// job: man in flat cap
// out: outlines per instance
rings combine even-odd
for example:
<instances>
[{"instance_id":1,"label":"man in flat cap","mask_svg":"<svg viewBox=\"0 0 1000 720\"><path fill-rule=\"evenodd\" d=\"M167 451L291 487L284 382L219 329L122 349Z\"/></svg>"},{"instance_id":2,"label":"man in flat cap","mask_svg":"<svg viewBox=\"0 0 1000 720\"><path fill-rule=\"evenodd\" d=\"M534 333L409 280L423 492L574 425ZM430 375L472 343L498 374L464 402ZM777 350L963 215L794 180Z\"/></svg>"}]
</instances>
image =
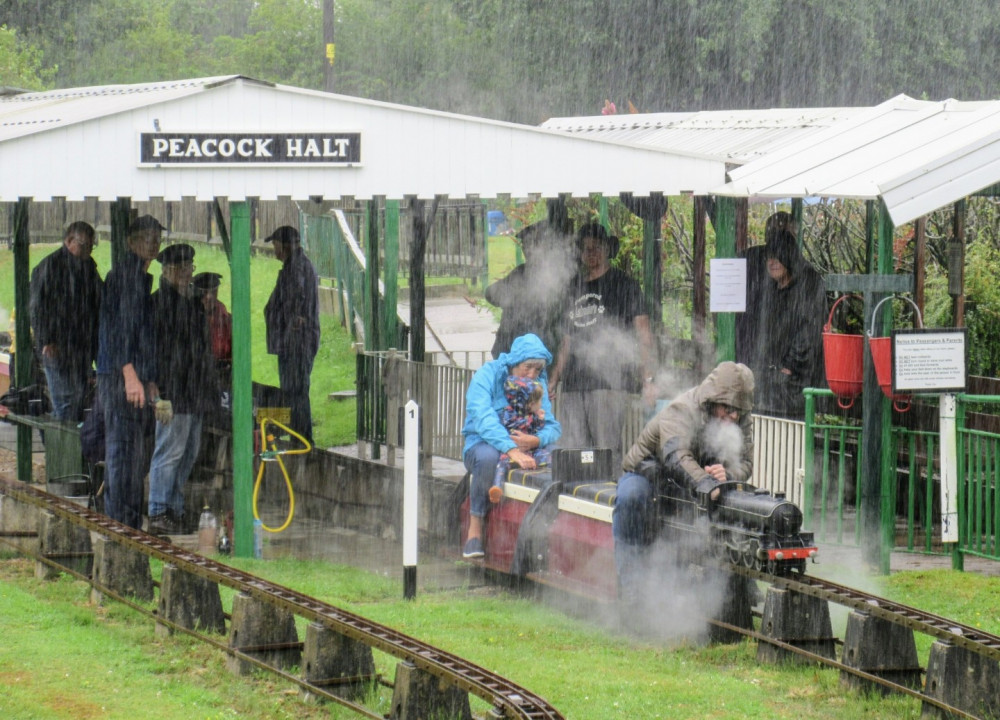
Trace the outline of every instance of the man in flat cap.
<instances>
[{"instance_id":1,"label":"man in flat cap","mask_svg":"<svg viewBox=\"0 0 1000 720\"><path fill-rule=\"evenodd\" d=\"M148 272L149 265L159 252L163 227L154 217L146 214L133 221L128 229L127 254L107 273L100 314L97 366L99 395L104 414L106 439L105 468L105 511L111 518L136 529L141 529L144 483L152 451L153 408L159 400L153 304L151 294L153 278Z\"/></svg>"},{"instance_id":2,"label":"man in flat cap","mask_svg":"<svg viewBox=\"0 0 1000 720\"><path fill-rule=\"evenodd\" d=\"M200 448L203 415L213 409L219 396L215 375L215 363L210 349L207 324L199 302L193 296L191 284L195 251L191 245L181 243L168 246L157 257L162 266L160 287L153 295L157 352L157 377L161 400L156 412L155 446L149 472L149 533L159 535L185 532L183 488L192 470Z\"/></svg>"},{"instance_id":3,"label":"man in flat cap","mask_svg":"<svg viewBox=\"0 0 1000 720\"><path fill-rule=\"evenodd\" d=\"M232 317L226 307L218 298L218 289L221 283L222 275L214 272L202 272L194 276L192 283L195 299L200 301L208 324L210 341L213 354L219 364L226 365L231 364L232 344Z\"/></svg>"},{"instance_id":4,"label":"man in flat cap","mask_svg":"<svg viewBox=\"0 0 1000 720\"><path fill-rule=\"evenodd\" d=\"M298 231L290 226L281 226L264 240L273 243L275 258L283 263L278 275L275 287L265 307L265 317L268 353L277 355L280 387L291 410L290 427L312 443L312 425L309 392L312 367L319 346L320 334L318 303L318 278L314 268L302 249Z\"/></svg>"}]
</instances>

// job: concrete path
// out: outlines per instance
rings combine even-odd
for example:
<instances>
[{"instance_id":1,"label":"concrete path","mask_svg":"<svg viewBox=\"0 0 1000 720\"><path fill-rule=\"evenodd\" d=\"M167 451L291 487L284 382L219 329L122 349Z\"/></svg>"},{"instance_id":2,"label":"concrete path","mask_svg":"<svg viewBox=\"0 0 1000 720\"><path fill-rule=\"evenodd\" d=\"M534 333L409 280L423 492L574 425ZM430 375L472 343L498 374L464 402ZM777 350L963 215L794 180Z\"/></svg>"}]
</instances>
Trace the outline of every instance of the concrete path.
<instances>
[{"instance_id":1,"label":"concrete path","mask_svg":"<svg viewBox=\"0 0 1000 720\"><path fill-rule=\"evenodd\" d=\"M462 295L427 297L425 307L426 324L425 345L427 353L442 354L457 366L475 369L491 359L490 353L498 324L489 305L484 302L478 306L475 299ZM399 314L408 319L410 310L408 303L399 303ZM449 360L438 357L436 361L440 364L449 364Z\"/></svg>"}]
</instances>

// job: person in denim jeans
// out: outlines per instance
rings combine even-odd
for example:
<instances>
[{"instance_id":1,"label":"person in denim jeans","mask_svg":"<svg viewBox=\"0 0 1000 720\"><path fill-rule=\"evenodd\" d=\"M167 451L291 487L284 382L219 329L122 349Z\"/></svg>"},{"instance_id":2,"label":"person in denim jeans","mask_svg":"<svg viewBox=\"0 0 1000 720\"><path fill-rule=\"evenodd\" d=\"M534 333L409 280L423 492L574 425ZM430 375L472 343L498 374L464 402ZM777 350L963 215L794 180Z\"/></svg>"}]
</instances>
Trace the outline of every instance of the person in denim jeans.
<instances>
[{"instance_id":1,"label":"person in denim jeans","mask_svg":"<svg viewBox=\"0 0 1000 720\"><path fill-rule=\"evenodd\" d=\"M463 461L471 476L470 493L470 517L468 537L462 553L465 558L480 558L484 556L482 537L483 520L489 508L488 494L493 482L501 454L505 453L523 469L532 469L537 465L531 452L552 445L560 438L561 428L553 413L548 394L546 366L552 361L552 355L537 335L526 334L514 339L510 352L501 354L496 360L486 363L474 374L466 395L466 416L462 431L464 436ZM545 413L545 424L535 435L516 430L509 431L501 424L500 413L508 405L504 387L510 376L539 380L543 387L542 408Z\"/></svg>"},{"instance_id":2,"label":"person in denim jeans","mask_svg":"<svg viewBox=\"0 0 1000 720\"><path fill-rule=\"evenodd\" d=\"M67 227L62 246L42 260L32 272L30 287L30 314L33 338L42 362L52 406L52 415L58 420L75 423L82 419L85 397L97 351L99 317L103 284L91 255L95 242L95 229L87 222L77 221Z\"/></svg>"},{"instance_id":3,"label":"person in denim jeans","mask_svg":"<svg viewBox=\"0 0 1000 720\"><path fill-rule=\"evenodd\" d=\"M147 271L151 261L159 254L162 226L153 216L144 215L132 222L128 231L128 251L106 276L104 293L101 306L97 365L98 391L104 411L106 437L105 478L105 511L110 518L136 529L141 529L144 494L144 480L150 461L154 406L161 402L156 381L156 354L153 310L151 292L153 278Z\"/></svg>"},{"instance_id":4,"label":"person in denim jeans","mask_svg":"<svg viewBox=\"0 0 1000 720\"><path fill-rule=\"evenodd\" d=\"M209 340L209 328L199 299L193 297L194 248L185 242L168 246L157 256L162 268L160 287L153 295L157 351L157 380L161 399L170 403L171 413L157 413L154 450L149 473L149 533L154 534L185 533L183 489L196 461L200 447L203 416L219 404L215 364Z\"/></svg>"}]
</instances>

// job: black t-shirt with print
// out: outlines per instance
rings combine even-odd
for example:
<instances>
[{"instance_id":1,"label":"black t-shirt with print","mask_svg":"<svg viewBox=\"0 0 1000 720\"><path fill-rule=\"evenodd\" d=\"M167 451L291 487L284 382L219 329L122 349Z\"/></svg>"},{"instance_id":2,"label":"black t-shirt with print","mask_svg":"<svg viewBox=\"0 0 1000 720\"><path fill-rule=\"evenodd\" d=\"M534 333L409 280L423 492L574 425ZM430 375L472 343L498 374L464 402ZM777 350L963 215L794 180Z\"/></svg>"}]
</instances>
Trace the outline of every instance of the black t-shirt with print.
<instances>
[{"instance_id":1,"label":"black t-shirt with print","mask_svg":"<svg viewBox=\"0 0 1000 720\"><path fill-rule=\"evenodd\" d=\"M564 390L571 391L604 389L629 390L634 383L634 371L638 361L637 337L634 328L634 318L648 314L639 284L617 268L611 268L596 280L586 281L579 277L571 289L571 296L566 318L565 331L570 337L570 354L562 376Z\"/></svg>"}]
</instances>

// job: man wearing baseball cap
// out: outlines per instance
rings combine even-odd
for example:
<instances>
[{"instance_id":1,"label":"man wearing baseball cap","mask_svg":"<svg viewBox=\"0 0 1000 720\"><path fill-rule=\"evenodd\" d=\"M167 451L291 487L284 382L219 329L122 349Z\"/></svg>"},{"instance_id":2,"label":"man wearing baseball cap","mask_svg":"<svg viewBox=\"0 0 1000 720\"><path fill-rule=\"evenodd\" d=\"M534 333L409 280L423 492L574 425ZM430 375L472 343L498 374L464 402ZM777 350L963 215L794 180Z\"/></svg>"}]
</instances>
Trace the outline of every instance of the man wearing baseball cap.
<instances>
[{"instance_id":1,"label":"man wearing baseball cap","mask_svg":"<svg viewBox=\"0 0 1000 720\"><path fill-rule=\"evenodd\" d=\"M152 450L153 408L158 399L154 313L151 294L153 278L148 272L149 265L159 252L163 226L151 215L143 215L132 222L128 230L127 242L128 252L107 274L100 312L97 366L99 395L104 412L106 440L105 467L105 512L111 518L136 529L141 529L145 476L148 470Z\"/></svg>"},{"instance_id":2,"label":"man wearing baseball cap","mask_svg":"<svg viewBox=\"0 0 1000 720\"><path fill-rule=\"evenodd\" d=\"M312 425L309 392L312 366L319 347L320 333L318 302L318 277L314 268L302 249L298 230L290 226L280 226L264 240L273 244L275 258L283 263L275 287L265 307L267 353L277 355L280 387L291 412L289 426L312 444Z\"/></svg>"}]
</instances>

